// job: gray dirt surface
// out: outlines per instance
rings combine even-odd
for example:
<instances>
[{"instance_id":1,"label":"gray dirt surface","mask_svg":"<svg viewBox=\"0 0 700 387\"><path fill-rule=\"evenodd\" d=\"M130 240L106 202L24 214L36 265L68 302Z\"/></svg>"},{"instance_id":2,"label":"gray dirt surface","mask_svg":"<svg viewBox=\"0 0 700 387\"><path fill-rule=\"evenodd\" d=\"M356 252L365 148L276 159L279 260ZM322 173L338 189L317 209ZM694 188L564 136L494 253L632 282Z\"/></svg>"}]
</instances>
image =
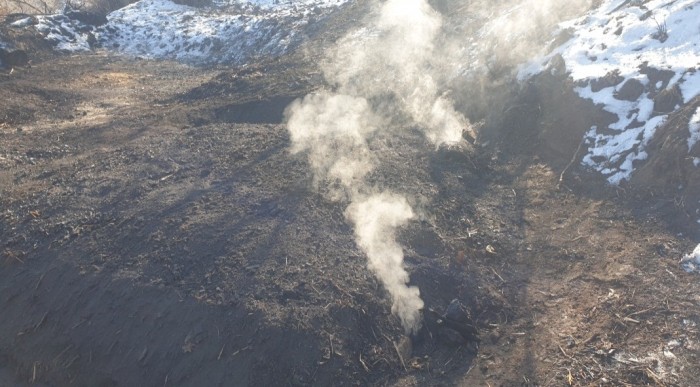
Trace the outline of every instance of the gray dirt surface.
<instances>
[{"instance_id":1,"label":"gray dirt surface","mask_svg":"<svg viewBox=\"0 0 700 387\"><path fill-rule=\"evenodd\" d=\"M556 146L544 140L541 131L553 131L562 119L554 112L519 107L485 125L494 132L489 147L478 142L434 150L416 129L404 128L391 137L373 139L383 166L372 173L371 181L407 195L422 216L400 232L399 240L406 248L406 267L426 303L424 328L416 337L406 338L385 291L370 272L344 213L346 203L332 201L314 186L305 155L289 153L290 141L282 117L286 103L324 85L311 50L239 68L198 68L170 62L134 60L98 52L73 56L46 54L30 66L0 76L0 384L61 386L208 385L492 385L700 385L697 368L700 352L700 280L681 269L677 260L694 246L658 212L641 211L635 195L607 187L579 167L566 168L579 142L560 136ZM438 321L456 298L480 336L466 340ZM544 80L518 96L536 105L563 84Z\"/></svg>"}]
</instances>

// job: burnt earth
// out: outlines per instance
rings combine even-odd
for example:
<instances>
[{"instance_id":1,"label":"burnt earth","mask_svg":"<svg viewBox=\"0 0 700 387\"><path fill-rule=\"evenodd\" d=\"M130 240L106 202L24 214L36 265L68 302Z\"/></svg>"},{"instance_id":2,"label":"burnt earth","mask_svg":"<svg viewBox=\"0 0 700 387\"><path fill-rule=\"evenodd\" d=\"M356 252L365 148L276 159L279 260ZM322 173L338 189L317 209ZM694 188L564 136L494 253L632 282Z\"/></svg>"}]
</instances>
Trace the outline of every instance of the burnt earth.
<instances>
[{"instance_id":1,"label":"burnt earth","mask_svg":"<svg viewBox=\"0 0 700 387\"><path fill-rule=\"evenodd\" d=\"M700 281L680 268L677 260L694 246L685 227L668 221L679 210L672 204L651 211L634 193L609 187L573 162L583 130L609 118L588 102L577 100L565 77L540 78L497 107L482 130L491 130L489 139L436 150L411 127L374 140L381 163L370 180L408 196L421 216L402 230L398 239L406 249L406 267L426 304L424 329L415 337L405 337L384 290L368 269L343 213L348 203L330 201L314 184L304 154L292 154L281 111L288 101L323 85L314 57L298 54L241 68L194 68L175 63L132 60L101 54L47 56L30 67L0 74L0 240L0 384L61 386L204 385L655 385L698 385Z\"/></svg>"}]
</instances>

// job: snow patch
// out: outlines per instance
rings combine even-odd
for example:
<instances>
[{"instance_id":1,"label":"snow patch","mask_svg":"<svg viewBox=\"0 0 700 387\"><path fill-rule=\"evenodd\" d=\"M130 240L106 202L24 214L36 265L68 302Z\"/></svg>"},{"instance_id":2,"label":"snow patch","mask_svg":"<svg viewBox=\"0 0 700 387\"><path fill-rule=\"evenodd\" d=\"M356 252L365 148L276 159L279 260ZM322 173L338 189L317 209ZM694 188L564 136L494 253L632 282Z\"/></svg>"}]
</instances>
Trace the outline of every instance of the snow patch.
<instances>
[{"instance_id":1,"label":"snow patch","mask_svg":"<svg viewBox=\"0 0 700 387\"><path fill-rule=\"evenodd\" d=\"M576 92L583 98L589 99L617 116L618 120L607 128L593 127L586 135L588 152L583 158L583 163L605 175L611 184L617 184L629 179L637 164L647 158L646 148L659 126L665 122L667 114L655 111L654 97L660 92L665 83L657 80L652 83L643 68L673 72L673 76L664 86L668 91L676 87L681 91L683 104L700 94L700 48L700 7L695 0L668 1L664 0L653 0L642 3L619 0L606 0L600 7L584 16L561 24L560 28L571 32L572 38L545 57L526 64L519 69L518 77L521 81L544 71L548 63L555 55L560 54L573 81L583 86L576 88ZM617 71L623 81L616 86L610 86L594 92L590 82ZM641 83L644 89L639 97L624 98L618 95L625 82L635 79ZM691 141L700 141L700 133L694 138L691 130Z\"/></svg>"},{"instance_id":2,"label":"snow patch","mask_svg":"<svg viewBox=\"0 0 700 387\"><path fill-rule=\"evenodd\" d=\"M34 24L34 19L31 17L26 17L28 18L23 18L16 21L10 24L11 27L18 28L23 28Z\"/></svg>"},{"instance_id":3,"label":"snow patch","mask_svg":"<svg viewBox=\"0 0 700 387\"><path fill-rule=\"evenodd\" d=\"M88 26L77 20L72 19L65 15L59 14L60 15L37 16L37 23L35 27L38 31L44 35L45 39L55 47L58 51L74 52L89 51L91 48L91 42L95 42L94 27Z\"/></svg>"},{"instance_id":4,"label":"snow patch","mask_svg":"<svg viewBox=\"0 0 700 387\"><path fill-rule=\"evenodd\" d=\"M693 98L700 94L700 71L687 71L681 78L680 87L684 99L684 103L688 103ZM696 65L698 66L697 70L700 70L700 62ZM699 32L697 33L700 34L700 25L698 28Z\"/></svg>"},{"instance_id":5,"label":"snow patch","mask_svg":"<svg viewBox=\"0 0 700 387\"><path fill-rule=\"evenodd\" d=\"M351 0L303 0L299 1L269 0L242 1L238 0L215 1L213 7L199 8L176 4L168 0L141 0L108 14L106 24L98 27L86 25L63 14L38 17L37 30L60 51L85 51L98 47L132 56L154 59L171 59L190 63L209 64L218 63L241 64L260 56L274 57L283 54L302 41L306 27Z\"/></svg>"},{"instance_id":6,"label":"snow patch","mask_svg":"<svg viewBox=\"0 0 700 387\"><path fill-rule=\"evenodd\" d=\"M691 118L688 125L689 129L689 137L687 141L688 145L688 151L690 152L695 145L700 141L700 106ZM698 165L695 157L694 162L696 166Z\"/></svg>"},{"instance_id":7,"label":"snow patch","mask_svg":"<svg viewBox=\"0 0 700 387\"><path fill-rule=\"evenodd\" d=\"M689 272L700 272L700 243L695 248L692 253L684 255L681 261L683 269Z\"/></svg>"},{"instance_id":8,"label":"snow patch","mask_svg":"<svg viewBox=\"0 0 700 387\"><path fill-rule=\"evenodd\" d=\"M301 7L304 8L314 8L312 7L324 8L333 7L341 5L349 0L251 0L247 1L243 0L218 0L214 2L219 4L240 5L251 4L269 10L288 10Z\"/></svg>"}]
</instances>

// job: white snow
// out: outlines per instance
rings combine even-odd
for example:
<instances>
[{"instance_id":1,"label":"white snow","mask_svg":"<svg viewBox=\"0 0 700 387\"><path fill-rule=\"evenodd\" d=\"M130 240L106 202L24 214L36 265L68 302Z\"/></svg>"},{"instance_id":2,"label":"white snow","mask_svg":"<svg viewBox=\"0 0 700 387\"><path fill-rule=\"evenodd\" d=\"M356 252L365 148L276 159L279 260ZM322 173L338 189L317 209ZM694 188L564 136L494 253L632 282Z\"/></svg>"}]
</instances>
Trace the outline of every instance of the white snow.
<instances>
[{"instance_id":1,"label":"white snow","mask_svg":"<svg viewBox=\"0 0 700 387\"><path fill-rule=\"evenodd\" d=\"M682 81L680 85L681 90L684 97L684 102L687 103L693 98L699 94L700 94L700 71L696 71L687 73L682 76ZM698 34L700 34L700 27L698 27ZM697 70L700 70L698 67Z\"/></svg>"},{"instance_id":2,"label":"white snow","mask_svg":"<svg viewBox=\"0 0 700 387\"><path fill-rule=\"evenodd\" d=\"M543 71L549 59L558 54L564 58L570 77L580 86L575 89L580 96L591 100L616 116L618 120L607 127L592 127L585 135L586 151L582 163L604 174L610 183L617 184L629 179L637 166L648 158L647 146L669 115L654 111L654 96L662 90L680 90L682 103L687 103L700 93L700 3L696 0L654 0L643 2L619 0L605 0L603 4L583 17L560 24L560 28L570 30L572 38L549 54L522 67L518 77L523 79ZM99 46L129 55L158 59L171 59L194 63L222 63L241 64L257 57L281 55L303 40L307 26L350 0L215 0L212 7L198 8L175 4L168 0L141 0L108 15L108 23L97 28L84 25L63 15L39 16L36 28L60 50L71 51L88 50ZM629 80L637 80L644 87L641 95L632 101L618 99L621 87ZM593 92L592 82L614 71L623 79L618 85ZM688 150L700 140L700 113L696 113L689 125ZM649 69L662 70L670 74L661 80L652 78L642 72L642 63Z\"/></svg>"},{"instance_id":3,"label":"white snow","mask_svg":"<svg viewBox=\"0 0 700 387\"><path fill-rule=\"evenodd\" d=\"M90 50L90 45L88 41L89 36L92 32L91 29L76 20L71 19L64 15L50 15L48 16L37 16L37 22L36 29L46 37L44 38L55 46L56 50L73 52L86 51Z\"/></svg>"},{"instance_id":4,"label":"white snow","mask_svg":"<svg viewBox=\"0 0 700 387\"><path fill-rule=\"evenodd\" d=\"M694 114L691 118L688 125L689 129L689 137L687 141L688 143L688 151L690 152L695 145L700 141L700 108L697 108Z\"/></svg>"},{"instance_id":5,"label":"white snow","mask_svg":"<svg viewBox=\"0 0 700 387\"><path fill-rule=\"evenodd\" d=\"M33 24L33 18L31 17L26 17L28 18L23 18L16 21L10 24L11 27L17 28L21 28L29 26Z\"/></svg>"},{"instance_id":6,"label":"white snow","mask_svg":"<svg viewBox=\"0 0 700 387\"><path fill-rule=\"evenodd\" d=\"M688 272L700 271L700 243L695 248L693 252L684 256L681 261L683 268Z\"/></svg>"},{"instance_id":7,"label":"white snow","mask_svg":"<svg viewBox=\"0 0 700 387\"><path fill-rule=\"evenodd\" d=\"M171 59L194 63L225 63L240 64L259 56L274 56L282 54L302 40L306 26L351 0L303 0L299 1L279 0L215 0L214 6L201 8L176 4L168 0L141 0L109 14L105 25L97 27L87 26L64 15L39 16L36 28L58 49L64 51L86 51L98 46L129 55L155 59Z\"/></svg>"},{"instance_id":8,"label":"white snow","mask_svg":"<svg viewBox=\"0 0 700 387\"><path fill-rule=\"evenodd\" d=\"M262 8L275 10L294 9L295 7L310 8L316 7L325 8L341 5L349 0L251 0L247 1L243 0L216 0L216 3L221 4L243 4L247 3L253 5L258 6Z\"/></svg>"},{"instance_id":9,"label":"white snow","mask_svg":"<svg viewBox=\"0 0 700 387\"><path fill-rule=\"evenodd\" d=\"M677 85L682 94L682 102L687 103L700 93L700 67L700 3L695 0L653 0L642 3L619 0L607 0L599 7L583 17L561 24L561 29L567 29L573 34L573 38L545 57L524 65L520 70L518 78L523 79L543 71L548 60L557 54L561 54L566 64L567 70L575 82L586 85L575 89L580 96L591 100L617 116L619 120L606 128L593 127L586 135L588 152L583 159L583 164L591 167L605 175L610 183L617 184L630 178L637 164L647 158L646 147L660 125L665 122L667 115L654 111L653 96L663 88L672 89ZM644 90L641 96L634 101L621 100L614 97L621 87L629 79L636 79L643 84ZM616 70L624 80L616 86L593 92L589 81L601 78ZM640 71L643 63L649 68L671 71L675 73L667 83L660 81L651 84L647 76ZM700 140L700 134L691 128L691 137L688 141L689 145Z\"/></svg>"}]
</instances>

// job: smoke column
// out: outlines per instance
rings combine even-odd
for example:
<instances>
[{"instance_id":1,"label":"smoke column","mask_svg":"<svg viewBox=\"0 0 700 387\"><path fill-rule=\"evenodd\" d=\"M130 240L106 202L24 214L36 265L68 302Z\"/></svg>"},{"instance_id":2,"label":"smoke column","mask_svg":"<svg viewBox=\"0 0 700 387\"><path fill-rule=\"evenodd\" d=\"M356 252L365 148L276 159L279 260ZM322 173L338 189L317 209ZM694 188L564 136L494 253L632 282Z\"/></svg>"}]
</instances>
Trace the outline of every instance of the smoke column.
<instances>
[{"instance_id":1,"label":"smoke column","mask_svg":"<svg viewBox=\"0 0 700 387\"><path fill-rule=\"evenodd\" d=\"M379 163L369 147L373 137L380 131L390 132L406 126L394 124L400 120L421 128L428 140L436 146L461 141L462 132L468 125L467 119L456 112L448 97L440 93L438 78L440 67L433 63L436 39L442 26L440 15L431 8L425 0L390 0L384 2L369 27L343 38L323 66L324 77L334 90L314 93L292 103L285 113L292 144L292 153L306 152L314 174L314 185L330 188L332 200L350 202L344 214L354 226L356 243L367 256L369 268L382 283L392 299L392 312L399 317L406 332L415 333L420 327L423 304L418 287L408 286L409 276L404 268L402 247L396 242L396 231L415 216L406 198L390 191L369 187L364 179Z\"/></svg>"},{"instance_id":2,"label":"smoke column","mask_svg":"<svg viewBox=\"0 0 700 387\"><path fill-rule=\"evenodd\" d=\"M383 284L393 300L392 311L399 317L407 333L415 332L421 326L420 312L423 307L419 289L408 286L409 278L403 264L404 253L395 236L397 230L415 217L407 199L388 190L369 186L365 177L379 165L370 145L377 134L400 135L401 128L418 127L434 147L461 142L463 130L472 131L467 119L455 110L453 99L444 91L448 83L456 87L455 96L463 107L481 105L488 110L495 98L488 95L490 88L485 83L499 81L482 75L486 68L492 77L494 68L510 68L540 54L557 22L578 15L593 4L595 0L576 0L564 3L553 0L533 0L442 2L451 24L445 29L443 18L424 0L389 0L375 3L379 8L366 25L340 40L321 65L325 79L332 89L314 93L292 103L285 113L294 153L307 152L317 189L328 189L330 199L350 203L344 215L354 226L356 243L367 256L369 268Z\"/></svg>"}]
</instances>

